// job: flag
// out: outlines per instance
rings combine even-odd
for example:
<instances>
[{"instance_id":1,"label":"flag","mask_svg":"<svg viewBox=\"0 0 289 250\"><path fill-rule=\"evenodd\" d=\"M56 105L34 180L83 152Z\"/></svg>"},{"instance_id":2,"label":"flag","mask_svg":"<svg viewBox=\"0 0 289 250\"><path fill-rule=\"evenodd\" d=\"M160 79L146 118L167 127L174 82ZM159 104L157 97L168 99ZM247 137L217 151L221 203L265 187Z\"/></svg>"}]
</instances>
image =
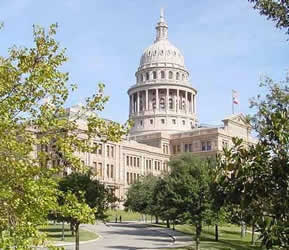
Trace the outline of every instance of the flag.
<instances>
[{"instance_id":1,"label":"flag","mask_svg":"<svg viewBox=\"0 0 289 250\"><path fill-rule=\"evenodd\" d=\"M238 92L234 90L232 90L232 100L233 104L239 104L238 96Z\"/></svg>"}]
</instances>

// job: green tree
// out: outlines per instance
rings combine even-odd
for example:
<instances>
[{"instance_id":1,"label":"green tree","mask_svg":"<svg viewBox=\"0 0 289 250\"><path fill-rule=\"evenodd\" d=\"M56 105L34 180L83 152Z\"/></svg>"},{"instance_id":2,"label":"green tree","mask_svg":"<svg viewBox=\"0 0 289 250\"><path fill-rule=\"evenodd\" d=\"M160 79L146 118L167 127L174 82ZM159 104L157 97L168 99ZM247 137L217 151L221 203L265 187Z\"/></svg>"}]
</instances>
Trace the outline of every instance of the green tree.
<instances>
[{"instance_id":1,"label":"green tree","mask_svg":"<svg viewBox=\"0 0 289 250\"><path fill-rule=\"evenodd\" d=\"M79 247L79 225L82 223L92 223L96 220L103 220L108 216L105 214L106 210L118 199L114 195L113 191L107 188L97 180L92 177L90 172L82 174L83 173L73 173L67 176L62 178L59 183L60 196L58 200L60 206L59 221L64 220L71 224L72 231L76 233L76 247L80 248ZM83 210L76 211L79 207L85 211L81 212ZM74 207L73 201L76 200L76 204ZM74 211L70 216L69 211ZM88 212L90 216L86 216ZM91 212L93 216L91 220Z\"/></svg>"},{"instance_id":2,"label":"green tree","mask_svg":"<svg viewBox=\"0 0 289 250\"><path fill-rule=\"evenodd\" d=\"M202 230L202 224L207 216L211 206L210 188L210 184L212 180L210 175L212 167L210 160L197 158L190 154L184 154L175 158L170 161L171 171L169 178L173 188L171 194L173 197L175 209L177 207L183 218L195 225L196 231L196 249L200 250L200 238Z\"/></svg>"},{"instance_id":3,"label":"green tree","mask_svg":"<svg viewBox=\"0 0 289 250\"><path fill-rule=\"evenodd\" d=\"M262 244L268 249L272 249L274 245L287 249L289 246L289 177L288 165L289 159L289 124L288 120L289 110L289 78L287 77L285 81L279 84L274 83L272 79L266 77L260 86L266 87L267 93L265 97L259 96L251 101L252 107L256 109L256 113L251 119L251 123L257 133L259 141L254 145L245 145L241 139L234 139L234 147L224 152L219 158L218 162L219 175L218 180L225 193L228 200L240 205L241 209L245 211L250 212L261 234Z\"/></svg>"},{"instance_id":4,"label":"green tree","mask_svg":"<svg viewBox=\"0 0 289 250\"><path fill-rule=\"evenodd\" d=\"M84 168L75 152L88 151L93 150L90 141L94 138L100 138L104 140L119 141L127 131L127 126L105 121L97 116L96 112L103 110L104 104L109 100L103 93L104 84L99 85L99 91L87 100L80 113L72 117L68 117L64 106L70 93L75 90L75 85L68 86L69 74L61 71L62 64L67 61L65 50L53 39L56 32L57 25L52 25L47 31L37 26L33 26L33 35L34 45L30 48L12 46L9 50L8 56L0 56L0 136L1 140L0 151L0 248L7 249L12 247L21 248L27 248L32 245L42 244L43 240L38 233L37 226L46 222L47 214L57 207L57 184L53 177L64 172L65 161L69 162L72 171ZM83 119L84 112L86 115L86 128L82 132L85 139L79 138L79 119ZM36 149L43 149L39 150L36 154Z\"/></svg>"},{"instance_id":5,"label":"green tree","mask_svg":"<svg viewBox=\"0 0 289 250\"><path fill-rule=\"evenodd\" d=\"M287 0L247 0L255 5L253 7L259 11L261 15L266 15L269 20L273 20L276 24L277 29L278 28L282 28L287 29L286 33L289 34L289 1Z\"/></svg>"},{"instance_id":6,"label":"green tree","mask_svg":"<svg viewBox=\"0 0 289 250\"><path fill-rule=\"evenodd\" d=\"M158 179L158 177L152 175L149 175L142 177L135 183L130 186L127 192L127 196L126 200L124 204L126 208L139 213L147 214L155 216L159 216L158 215L155 210L155 208L153 204L153 197L154 189Z\"/></svg>"}]
</instances>

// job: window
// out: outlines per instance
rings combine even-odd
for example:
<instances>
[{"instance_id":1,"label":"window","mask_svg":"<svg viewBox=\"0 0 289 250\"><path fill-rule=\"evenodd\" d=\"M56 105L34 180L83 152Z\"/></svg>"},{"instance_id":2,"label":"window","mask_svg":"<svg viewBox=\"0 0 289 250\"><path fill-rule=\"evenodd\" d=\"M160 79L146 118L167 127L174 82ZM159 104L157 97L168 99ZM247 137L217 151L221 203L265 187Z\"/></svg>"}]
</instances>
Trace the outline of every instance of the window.
<instances>
[{"instance_id":1,"label":"window","mask_svg":"<svg viewBox=\"0 0 289 250\"><path fill-rule=\"evenodd\" d=\"M158 160L158 171L160 171L160 162Z\"/></svg>"},{"instance_id":2,"label":"window","mask_svg":"<svg viewBox=\"0 0 289 250\"><path fill-rule=\"evenodd\" d=\"M143 125L143 121L141 119L140 121L140 125L142 126Z\"/></svg>"},{"instance_id":3,"label":"window","mask_svg":"<svg viewBox=\"0 0 289 250\"><path fill-rule=\"evenodd\" d=\"M186 75L182 74L182 80L185 80L185 76Z\"/></svg>"},{"instance_id":4,"label":"window","mask_svg":"<svg viewBox=\"0 0 289 250\"><path fill-rule=\"evenodd\" d=\"M175 126L176 122L176 119L172 119L172 122Z\"/></svg>"},{"instance_id":5,"label":"window","mask_svg":"<svg viewBox=\"0 0 289 250\"><path fill-rule=\"evenodd\" d=\"M111 165L111 178L114 178L114 167L115 166Z\"/></svg>"},{"instance_id":6,"label":"window","mask_svg":"<svg viewBox=\"0 0 289 250\"><path fill-rule=\"evenodd\" d=\"M165 72L163 71L161 71L161 78L164 79L165 77Z\"/></svg>"},{"instance_id":7,"label":"window","mask_svg":"<svg viewBox=\"0 0 289 250\"><path fill-rule=\"evenodd\" d=\"M155 166L154 167L156 171L157 169L157 161L153 162L156 164L154 164Z\"/></svg>"},{"instance_id":8,"label":"window","mask_svg":"<svg viewBox=\"0 0 289 250\"><path fill-rule=\"evenodd\" d=\"M189 144L188 147L189 152L192 152L192 144Z\"/></svg>"},{"instance_id":9,"label":"window","mask_svg":"<svg viewBox=\"0 0 289 250\"><path fill-rule=\"evenodd\" d=\"M111 146L111 157L114 157L114 148L115 147Z\"/></svg>"},{"instance_id":10,"label":"window","mask_svg":"<svg viewBox=\"0 0 289 250\"><path fill-rule=\"evenodd\" d=\"M148 82L149 78L149 73L146 73L146 79Z\"/></svg>"},{"instance_id":11,"label":"window","mask_svg":"<svg viewBox=\"0 0 289 250\"><path fill-rule=\"evenodd\" d=\"M130 166L133 166L133 157L130 157Z\"/></svg>"},{"instance_id":12,"label":"window","mask_svg":"<svg viewBox=\"0 0 289 250\"><path fill-rule=\"evenodd\" d=\"M107 178L111 177L110 176L110 166L111 165L107 164L107 168L106 171L107 169L106 173L107 171L106 175L107 173Z\"/></svg>"},{"instance_id":13,"label":"window","mask_svg":"<svg viewBox=\"0 0 289 250\"><path fill-rule=\"evenodd\" d=\"M153 119L150 119L150 123L152 126L153 122Z\"/></svg>"},{"instance_id":14,"label":"window","mask_svg":"<svg viewBox=\"0 0 289 250\"><path fill-rule=\"evenodd\" d=\"M176 80L179 80L180 76L180 73L178 71L176 74Z\"/></svg>"},{"instance_id":15,"label":"window","mask_svg":"<svg viewBox=\"0 0 289 250\"><path fill-rule=\"evenodd\" d=\"M143 75L141 73L140 78L141 82L143 82Z\"/></svg>"},{"instance_id":16,"label":"window","mask_svg":"<svg viewBox=\"0 0 289 250\"><path fill-rule=\"evenodd\" d=\"M101 155L102 155L102 144L98 144L98 154Z\"/></svg>"},{"instance_id":17,"label":"window","mask_svg":"<svg viewBox=\"0 0 289 250\"><path fill-rule=\"evenodd\" d=\"M185 120L184 121L183 119L182 124L185 125Z\"/></svg>"},{"instance_id":18,"label":"window","mask_svg":"<svg viewBox=\"0 0 289 250\"><path fill-rule=\"evenodd\" d=\"M129 166L129 156L126 156L126 165Z\"/></svg>"},{"instance_id":19,"label":"window","mask_svg":"<svg viewBox=\"0 0 289 250\"><path fill-rule=\"evenodd\" d=\"M152 167L152 160L149 160L149 169L153 168Z\"/></svg>"},{"instance_id":20,"label":"window","mask_svg":"<svg viewBox=\"0 0 289 250\"><path fill-rule=\"evenodd\" d=\"M169 79L173 79L173 72L171 71L169 71Z\"/></svg>"},{"instance_id":21,"label":"window","mask_svg":"<svg viewBox=\"0 0 289 250\"><path fill-rule=\"evenodd\" d=\"M98 162L98 168L97 173L101 178L103 175L103 173L102 162Z\"/></svg>"},{"instance_id":22,"label":"window","mask_svg":"<svg viewBox=\"0 0 289 250\"><path fill-rule=\"evenodd\" d=\"M107 157L111 156L110 155L110 147L111 146L107 145Z\"/></svg>"},{"instance_id":23,"label":"window","mask_svg":"<svg viewBox=\"0 0 289 250\"><path fill-rule=\"evenodd\" d=\"M141 159L137 158L137 167L140 167L140 160Z\"/></svg>"},{"instance_id":24,"label":"window","mask_svg":"<svg viewBox=\"0 0 289 250\"><path fill-rule=\"evenodd\" d=\"M187 152L188 152L188 144L185 144L184 147L184 151Z\"/></svg>"},{"instance_id":25,"label":"window","mask_svg":"<svg viewBox=\"0 0 289 250\"><path fill-rule=\"evenodd\" d=\"M202 151L206 151L206 143L205 142L201 142L201 149Z\"/></svg>"},{"instance_id":26,"label":"window","mask_svg":"<svg viewBox=\"0 0 289 250\"><path fill-rule=\"evenodd\" d=\"M161 119L161 124L165 124L165 119Z\"/></svg>"},{"instance_id":27,"label":"window","mask_svg":"<svg viewBox=\"0 0 289 250\"><path fill-rule=\"evenodd\" d=\"M173 154L176 154L177 150L176 145L173 145Z\"/></svg>"},{"instance_id":28,"label":"window","mask_svg":"<svg viewBox=\"0 0 289 250\"><path fill-rule=\"evenodd\" d=\"M153 73L153 79L157 79L157 74L154 70Z\"/></svg>"},{"instance_id":29,"label":"window","mask_svg":"<svg viewBox=\"0 0 289 250\"><path fill-rule=\"evenodd\" d=\"M181 152L181 146L179 145L177 145L177 152Z\"/></svg>"},{"instance_id":30,"label":"window","mask_svg":"<svg viewBox=\"0 0 289 250\"><path fill-rule=\"evenodd\" d=\"M207 149L208 151L212 150L212 148L211 141L207 141Z\"/></svg>"},{"instance_id":31,"label":"window","mask_svg":"<svg viewBox=\"0 0 289 250\"><path fill-rule=\"evenodd\" d=\"M127 174L126 178L127 176L126 180L127 178L127 184L131 184L129 182L129 173L127 171L126 176Z\"/></svg>"},{"instance_id":32,"label":"window","mask_svg":"<svg viewBox=\"0 0 289 250\"><path fill-rule=\"evenodd\" d=\"M160 107L161 109L165 109L165 99L164 98L160 98Z\"/></svg>"},{"instance_id":33,"label":"window","mask_svg":"<svg viewBox=\"0 0 289 250\"><path fill-rule=\"evenodd\" d=\"M134 157L134 165L132 166L136 167L136 157Z\"/></svg>"}]
</instances>

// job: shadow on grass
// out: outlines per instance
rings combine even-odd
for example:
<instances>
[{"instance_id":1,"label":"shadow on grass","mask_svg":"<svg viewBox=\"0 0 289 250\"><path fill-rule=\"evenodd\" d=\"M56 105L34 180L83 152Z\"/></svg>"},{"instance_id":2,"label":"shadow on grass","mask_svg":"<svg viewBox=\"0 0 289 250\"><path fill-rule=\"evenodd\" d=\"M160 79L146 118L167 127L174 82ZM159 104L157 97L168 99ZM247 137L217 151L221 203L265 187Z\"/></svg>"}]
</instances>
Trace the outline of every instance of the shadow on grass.
<instances>
[{"instance_id":1,"label":"shadow on grass","mask_svg":"<svg viewBox=\"0 0 289 250\"><path fill-rule=\"evenodd\" d=\"M56 232L54 233L58 232L62 232L62 228L43 228L39 229L39 231L49 233L53 233ZM65 232L70 231L69 229L65 228L64 230Z\"/></svg>"}]
</instances>

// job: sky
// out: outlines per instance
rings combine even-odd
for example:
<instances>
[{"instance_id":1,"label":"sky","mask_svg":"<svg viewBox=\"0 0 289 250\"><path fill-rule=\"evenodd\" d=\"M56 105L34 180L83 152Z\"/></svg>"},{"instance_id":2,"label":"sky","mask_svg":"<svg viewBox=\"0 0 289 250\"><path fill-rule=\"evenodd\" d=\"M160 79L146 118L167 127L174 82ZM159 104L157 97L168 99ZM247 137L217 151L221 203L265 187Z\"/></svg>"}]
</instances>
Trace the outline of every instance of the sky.
<instances>
[{"instance_id":1,"label":"sky","mask_svg":"<svg viewBox=\"0 0 289 250\"><path fill-rule=\"evenodd\" d=\"M86 97L90 96L96 91L97 83L102 82L106 85L105 93L111 98L100 116L123 123L128 119L128 102L127 89L135 83L135 73L139 65L139 61L143 51L155 40L155 26L159 19L160 7L165 9L165 18L169 27L169 40L183 52L187 69L190 73L190 81L193 87L198 90L197 103L197 114L201 123L220 124L222 119L232 114L232 89L238 91L240 104L236 107L237 111L247 114L253 112L249 108L249 99L265 91L259 88L259 83L262 76L270 76L276 81L284 80L289 68L289 35L285 35L285 30L276 29L273 22L267 20L257 12L247 0L142 0L51 0L47 1L33 0L0 0L0 21L4 22L4 28L0 33L0 55L7 55L7 49L13 45L29 47L33 45L32 32L32 25L36 24L46 27L57 22L59 26L56 38L62 47L67 48L67 54L69 61L64 65L63 70L69 72L70 78L69 82L78 84L78 91L72 94L67 105L72 105L83 103Z\"/></svg>"}]
</instances>

